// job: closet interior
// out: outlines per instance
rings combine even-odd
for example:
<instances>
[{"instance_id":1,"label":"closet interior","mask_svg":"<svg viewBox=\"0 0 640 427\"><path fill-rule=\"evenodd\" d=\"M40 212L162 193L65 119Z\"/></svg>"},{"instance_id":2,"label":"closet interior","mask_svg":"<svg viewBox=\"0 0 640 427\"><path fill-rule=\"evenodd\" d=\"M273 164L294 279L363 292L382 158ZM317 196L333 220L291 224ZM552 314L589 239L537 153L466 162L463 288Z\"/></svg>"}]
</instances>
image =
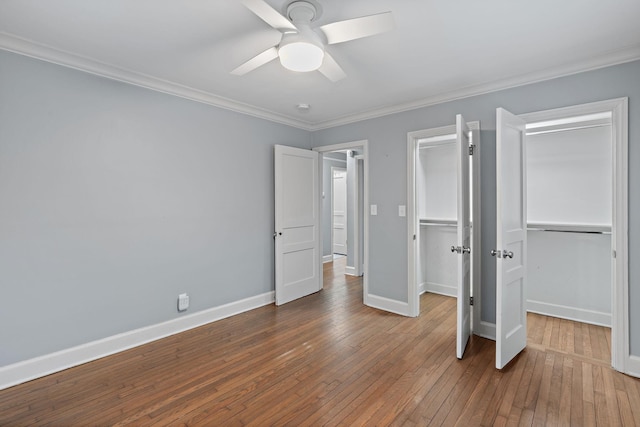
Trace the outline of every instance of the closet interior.
<instances>
[{"instance_id":1,"label":"closet interior","mask_svg":"<svg viewBox=\"0 0 640 427\"><path fill-rule=\"evenodd\" d=\"M526 294L527 311L611 327L612 299L611 229L612 225L613 199L612 127L610 112L553 121L527 124L526 142L527 198L527 238L528 260Z\"/></svg>"}]
</instances>

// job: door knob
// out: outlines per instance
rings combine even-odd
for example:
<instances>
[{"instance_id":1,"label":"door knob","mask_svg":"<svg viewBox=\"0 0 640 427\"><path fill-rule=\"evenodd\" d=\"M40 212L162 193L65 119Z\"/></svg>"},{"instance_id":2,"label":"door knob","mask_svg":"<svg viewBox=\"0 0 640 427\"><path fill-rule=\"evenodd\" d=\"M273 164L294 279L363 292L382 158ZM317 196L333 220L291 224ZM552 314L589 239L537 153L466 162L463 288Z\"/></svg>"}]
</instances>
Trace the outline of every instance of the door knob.
<instances>
[{"instance_id":1,"label":"door knob","mask_svg":"<svg viewBox=\"0 0 640 427\"><path fill-rule=\"evenodd\" d=\"M496 256L499 258L513 258L514 254L512 251L503 250L501 251L493 249L490 251L491 256Z\"/></svg>"},{"instance_id":2,"label":"door knob","mask_svg":"<svg viewBox=\"0 0 640 427\"><path fill-rule=\"evenodd\" d=\"M471 251L469 247L451 246L450 250L451 250L452 253L464 254L465 253L470 253Z\"/></svg>"}]
</instances>

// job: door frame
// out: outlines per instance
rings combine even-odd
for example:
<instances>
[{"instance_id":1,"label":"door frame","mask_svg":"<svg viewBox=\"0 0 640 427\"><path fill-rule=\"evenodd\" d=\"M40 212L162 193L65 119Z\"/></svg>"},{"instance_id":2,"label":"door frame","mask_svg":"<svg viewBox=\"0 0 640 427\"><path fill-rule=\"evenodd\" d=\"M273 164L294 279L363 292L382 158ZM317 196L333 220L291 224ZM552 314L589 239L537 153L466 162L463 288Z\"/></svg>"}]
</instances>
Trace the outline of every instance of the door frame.
<instances>
[{"instance_id":1,"label":"door frame","mask_svg":"<svg viewBox=\"0 0 640 427\"><path fill-rule=\"evenodd\" d=\"M363 154L354 155L354 183L356 194L353 200L354 224L354 240L352 244L354 255L354 262L353 271L348 265L345 274L357 276L362 276L364 271L363 266L363 236L361 230L363 224L361 220L364 216L366 211L364 201L364 180L360 178L360 171L364 171L364 167L365 159Z\"/></svg>"},{"instance_id":2,"label":"door frame","mask_svg":"<svg viewBox=\"0 0 640 427\"><path fill-rule=\"evenodd\" d=\"M334 223L334 203L335 199L334 182L334 170L345 171L345 186L347 186L347 170L346 166L342 167L331 166L331 199L330 203L331 217L331 239L330 237L331 252L332 258L334 253L334 232L333 232L335 224ZM347 226L349 202L348 197L346 197L347 188L345 188L345 196L347 199L345 209L345 231ZM322 248L321 249L321 253L323 253ZM348 245L347 250L348 252Z\"/></svg>"},{"instance_id":3,"label":"door frame","mask_svg":"<svg viewBox=\"0 0 640 427\"><path fill-rule=\"evenodd\" d=\"M321 206L322 199L323 167L323 154L329 152L345 150L361 150L364 167L364 190L363 199L364 211L362 214L364 224L363 231L363 236L359 236L360 231L359 220L360 215L355 215L356 219L354 223L354 240L358 242L363 240L363 251L364 261L359 260L359 250L354 253L354 265L363 265L363 303L370 306L370 299L368 290L369 278L369 220L366 207L369 206L369 145L368 140L360 140L355 141L315 147L312 150L319 153L318 160L319 164L318 169L320 175L318 183L319 187L319 206ZM323 242L320 240L320 252L323 253ZM323 280L322 273L322 265L320 265L321 282ZM320 226L322 229L323 219L320 215ZM322 257L320 257L320 263L322 263Z\"/></svg>"},{"instance_id":4,"label":"door frame","mask_svg":"<svg viewBox=\"0 0 640 427\"><path fill-rule=\"evenodd\" d=\"M419 288L416 275L417 261L417 252L415 246L414 236L417 236L418 228L417 202L416 195L416 172L415 168L418 145L418 140L426 138L452 134L456 134L456 124L451 125L415 131L407 133L407 218L408 290L408 308L410 317L417 317L420 312ZM474 302L472 309L472 330L474 334L481 330L481 312L479 302L481 298L481 212L481 199L480 195L481 181L481 164L480 121L466 122L472 134L472 143L474 147L474 152L471 161L473 165L473 176L470 190L473 195L471 208L473 221L472 253L472 291Z\"/></svg>"},{"instance_id":5,"label":"door frame","mask_svg":"<svg viewBox=\"0 0 640 427\"><path fill-rule=\"evenodd\" d=\"M583 115L607 112L611 113L612 125L613 192L612 239L612 295L611 340L611 365L616 370L636 376L640 376L640 358L632 358L630 354L629 331L629 321L628 232L628 97L619 98L578 105L523 114L518 115L529 123L573 117Z\"/></svg>"}]
</instances>

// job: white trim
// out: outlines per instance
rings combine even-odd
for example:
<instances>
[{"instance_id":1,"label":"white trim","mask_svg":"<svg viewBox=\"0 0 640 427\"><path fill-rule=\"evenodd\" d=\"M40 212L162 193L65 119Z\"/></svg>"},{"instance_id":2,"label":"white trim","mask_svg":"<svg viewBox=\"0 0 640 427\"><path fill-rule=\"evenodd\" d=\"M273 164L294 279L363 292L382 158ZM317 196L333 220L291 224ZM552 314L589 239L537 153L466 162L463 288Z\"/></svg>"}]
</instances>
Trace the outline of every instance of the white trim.
<instances>
[{"instance_id":1,"label":"white trim","mask_svg":"<svg viewBox=\"0 0 640 427\"><path fill-rule=\"evenodd\" d=\"M537 313L538 314L570 320L578 322L591 324L608 327L611 327L611 314L603 312L556 304L548 303L540 301L531 300L527 300L527 312Z\"/></svg>"},{"instance_id":2,"label":"white trim","mask_svg":"<svg viewBox=\"0 0 640 427\"><path fill-rule=\"evenodd\" d=\"M472 134L472 142L474 146L474 153L472 157L473 176L472 183L472 218L471 222L472 238L471 244L472 254L472 296L474 300L474 304L472 307L472 326L475 324L482 324L481 316L482 314L481 305L482 286L482 248L481 244L482 240L482 194L481 190L482 178L481 156L482 150L480 126L480 122L472 122L468 124ZM495 328L493 337L495 337Z\"/></svg>"},{"instance_id":3,"label":"white trim","mask_svg":"<svg viewBox=\"0 0 640 427\"><path fill-rule=\"evenodd\" d=\"M496 339L496 324L484 321L481 321L477 323L474 322L473 327L473 334L481 337L495 341ZM475 308L475 300L474 302L474 310Z\"/></svg>"},{"instance_id":4,"label":"white trim","mask_svg":"<svg viewBox=\"0 0 640 427\"><path fill-rule=\"evenodd\" d=\"M418 289L420 294L427 292L457 298L457 287L454 285L448 285L431 282L424 282L419 284Z\"/></svg>"},{"instance_id":5,"label":"white trim","mask_svg":"<svg viewBox=\"0 0 640 427\"><path fill-rule=\"evenodd\" d=\"M328 157L323 160L328 161L341 163L344 163L345 165L345 166L336 166L339 167L346 168L346 163L347 163L346 160L338 159L332 157Z\"/></svg>"},{"instance_id":6,"label":"white trim","mask_svg":"<svg viewBox=\"0 0 640 427\"><path fill-rule=\"evenodd\" d=\"M205 310L153 325L129 331L42 356L0 367L0 390L101 358L210 323L273 303L276 294L272 291L266 293Z\"/></svg>"},{"instance_id":7,"label":"white trim","mask_svg":"<svg viewBox=\"0 0 640 427\"><path fill-rule=\"evenodd\" d=\"M324 255L322 259L323 264L325 263L332 262L333 260L333 254L328 254L330 255Z\"/></svg>"},{"instance_id":8,"label":"white trim","mask_svg":"<svg viewBox=\"0 0 640 427\"><path fill-rule=\"evenodd\" d=\"M628 221L628 97L614 99L518 115L528 122L543 121L610 111L612 118L613 172L614 199L613 203L612 240L612 253L617 254L612 260L612 306L611 329L611 362L614 369L631 375L629 368L632 364L630 352L629 333L629 316Z\"/></svg>"},{"instance_id":9,"label":"white trim","mask_svg":"<svg viewBox=\"0 0 640 427\"><path fill-rule=\"evenodd\" d=\"M354 276L358 276L357 272L355 267L349 266L345 266L345 270L344 274L347 275Z\"/></svg>"},{"instance_id":10,"label":"white trim","mask_svg":"<svg viewBox=\"0 0 640 427\"><path fill-rule=\"evenodd\" d=\"M368 140L359 140L350 142L321 146L312 149L320 153L325 153L334 151L358 149L362 150L362 157L364 165L364 201L365 211L363 215L364 222L363 227L364 231L363 240L364 263L363 272L363 303L370 306L369 301L370 297L368 293L369 281L369 227L369 216L366 208L369 204L369 145ZM319 156L319 169L321 175L322 173L322 167L323 155ZM320 176L319 185L322 186L322 176ZM320 188L320 195L322 192L322 188ZM321 220L322 227L322 217Z\"/></svg>"},{"instance_id":11,"label":"white trim","mask_svg":"<svg viewBox=\"0 0 640 427\"><path fill-rule=\"evenodd\" d=\"M467 87L424 98L413 102L388 106L350 115L346 115L337 119L312 124L312 130L321 130L408 111L480 95L554 79L634 61L640 59L640 43L627 48L611 52L579 62L525 74L519 76Z\"/></svg>"},{"instance_id":12,"label":"white trim","mask_svg":"<svg viewBox=\"0 0 640 427\"><path fill-rule=\"evenodd\" d=\"M627 374L636 377L640 378L640 356L631 355L629 358L627 368Z\"/></svg>"},{"instance_id":13,"label":"white trim","mask_svg":"<svg viewBox=\"0 0 640 427\"><path fill-rule=\"evenodd\" d=\"M293 117L271 112L263 109L155 77L119 67L29 40L4 32L0 32L0 49L5 50L119 81L241 113L309 131L315 131L421 108L470 97L557 78L633 61L640 59L640 44L611 52L579 62L525 74L510 78L467 87L431 96L412 102L388 106L354 114L346 115L336 119L313 123Z\"/></svg>"},{"instance_id":14,"label":"white trim","mask_svg":"<svg viewBox=\"0 0 640 427\"><path fill-rule=\"evenodd\" d=\"M313 130L311 123L301 121L292 117L283 115L184 85L103 62L87 57L28 40L5 32L0 32L0 49L30 57L102 77L160 92L236 112L309 131Z\"/></svg>"},{"instance_id":15,"label":"white trim","mask_svg":"<svg viewBox=\"0 0 640 427\"><path fill-rule=\"evenodd\" d=\"M374 308L401 315L405 316L414 317L416 316L409 316L409 305L405 302L391 299L375 295L368 295L368 301L367 305Z\"/></svg>"},{"instance_id":16,"label":"white trim","mask_svg":"<svg viewBox=\"0 0 640 427\"><path fill-rule=\"evenodd\" d=\"M419 284L418 289L418 295L421 295L428 291L426 289L426 284L427 283L423 282Z\"/></svg>"},{"instance_id":17,"label":"white trim","mask_svg":"<svg viewBox=\"0 0 640 427\"><path fill-rule=\"evenodd\" d=\"M360 235L361 225L360 220L364 213L360 211L360 200L363 200L362 195L360 190L361 186L360 173L360 162L365 160L359 156L354 156L353 165L353 185L354 191L351 200L351 208L353 211L353 242L351 243L351 247L353 254L353 276L361 276L362 272L361 245L363 236Z\"/></svg>"}]
</instances>

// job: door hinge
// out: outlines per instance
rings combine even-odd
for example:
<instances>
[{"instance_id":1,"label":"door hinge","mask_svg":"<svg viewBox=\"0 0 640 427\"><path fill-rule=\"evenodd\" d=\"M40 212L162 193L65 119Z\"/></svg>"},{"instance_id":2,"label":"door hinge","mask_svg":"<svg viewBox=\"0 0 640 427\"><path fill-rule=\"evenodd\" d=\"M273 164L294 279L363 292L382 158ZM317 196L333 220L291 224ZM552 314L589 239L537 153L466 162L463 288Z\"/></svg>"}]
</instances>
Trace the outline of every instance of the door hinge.
<instances>
[{"instance_id":1,"label":"door hinge","mask_svg":"<svg viewBox=\"0 0 640 427\"><path fill-rule=\"evenodd\" d=\"M472 144L469 147L469 155L473 155L474 154L474 150L475 146L476 145Z\"/></svg>"},{"instance_id":2,"label":"door hinge","mask_svg":"<svg viewBox=\"0 0 640 427\"><path fill-rule=\"evenodd\" d=\"M617 258L617 255L616 250L613 250L612 253L613 258Z\"/></svg>"},{"instance_id":3,"label":"door hinge","mask_svg":"<svg viewBox=\"0 0 640 427\"><path fill-rule=\"evenodd\" d=\"M415 242L416 238L416 234L413 235L413 239Z\"/></svg>"},{"instance_id":4,"label":"door hinge","mask_svg":"<svg viewBox=\"0 0 640 427\"><path fill-rule=\"evenodd\" d=\"M472 307L474 304L474 298L472 295L469 300L469 303Z\"/></svg>"}]
</instances>

